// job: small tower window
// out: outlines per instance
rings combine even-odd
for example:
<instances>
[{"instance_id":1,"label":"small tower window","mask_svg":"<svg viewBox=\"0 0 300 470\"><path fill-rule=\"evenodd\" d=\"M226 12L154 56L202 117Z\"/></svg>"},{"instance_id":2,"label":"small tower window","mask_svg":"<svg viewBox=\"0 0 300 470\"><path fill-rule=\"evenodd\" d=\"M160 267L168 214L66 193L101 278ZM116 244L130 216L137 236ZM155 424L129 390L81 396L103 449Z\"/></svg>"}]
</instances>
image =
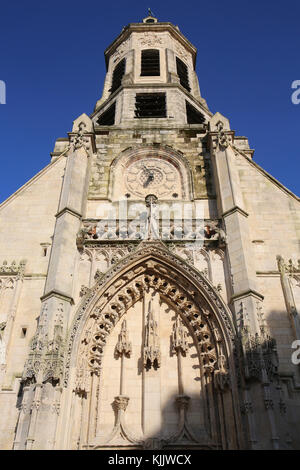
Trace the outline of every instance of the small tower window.
<instances>
[{"instance_id":1,"label":"small tower window","mask_svg":"<svg viewBox=\"0 0 300 470\"><path fill-rule=\"evenodd\" d=\"M191 90L190 85L189 87L188 69L185 63L177 57L176 56L177 73L179 77L180 81L180 83L186 90L190 92Z\"/></svg>"},{"instance_id":2,"label":"small tower window","mask_svg":"<svg viewBox=\"0 0 300 470\"><path fill-rule=\"evenodd\" d=\"M141 76L159 76L160 74L160 61L159 50L155 49L146 49L148 50L143 50L141 54Z\"/></svg>"},{"instance_id":3,"label":"small tower window","mask_svg":"<svg viewBox=\"0 0 300 470\"><path fill-rule=\"evenodd\" d=\"M186 101L187 124L202 124L205 120L205 118L201 112L200 112L195 108L188 102Z\"/></svg>"},{"instance_id":4,"label":"small tower window","mask_svg":"<svg viewBox=\"0 0 300 470\"><path fill-rule=\"evenodd\" d=\"M140 93L136 95L136 101L135 118L166 118L166 93Z\"/></svg>"},{"instance_id":5,"label":"small tower window","mask_svg":"<svg viewBox=\"0 0 300 470\"><path fill-rule=\"evenodd\" d=\"M125 73L126 59L124 58L117 64L113 72L112 79L112 85L110 89L111 94L112 93L118 89L121 85L122 79Z\"/></svg>"},{"instance_id":6,"label":"small tower window","mask_svg":"<svg viewBox=\"0 0 300 470\"><path fill-rule=\"evenodd\" d=\"M48 249L50 246L50 244L48 243L42 243L40 244L42 248L42 255L43 257L47 257L48 253Z\"/></svg>"},{"instance_id":7,"label":"small tower window","mask_svg":"<svg viewBox=\"0 0 300 470\"><path fill-rule=\"evenodd\" d=\"M21 336L19 337L24 338L25 338L27 333L27 327L22 327L21 330Z\"/></svg>"},{"instance_id":8,"label":"small tower window","mask_svg":"<svg viewBox=\"0 0 300 470\"><path fill-rule=\"evenodd\" d=\"M107 126L114 125L115 121L115 108L116 106L114 102L99 118L96 122L100 125Z\"/></svg>"}]
</instances>

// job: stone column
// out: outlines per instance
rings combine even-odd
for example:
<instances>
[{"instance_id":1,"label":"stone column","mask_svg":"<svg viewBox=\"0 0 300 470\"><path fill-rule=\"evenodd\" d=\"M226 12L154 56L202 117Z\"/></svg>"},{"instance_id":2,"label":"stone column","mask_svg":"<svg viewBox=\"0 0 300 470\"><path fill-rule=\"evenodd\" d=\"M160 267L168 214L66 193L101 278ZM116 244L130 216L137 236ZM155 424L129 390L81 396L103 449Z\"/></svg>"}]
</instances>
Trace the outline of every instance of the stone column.
<instances>
[{"instance_id":1,"label":"stone column","mask_svg":"<svg viewBox=\"0 0 300 470\"><path fill-rule=\"evenodd\" d=\"M277 259L278 267L280 274L282 288L286 305L287 312L290 318L291 325L294 333L295 339L300 339L300 320L299 313L297 310L290 282L288 275L287 268L283 258L278 254Z\"/></svg>"},{"instance_id":2,"label":"stone column","mask_svg":"<svg viewBox=\"0 0 300 470\"><path fill-rule=\"evenodd\" d=\"M230 130L229 120L217 112L211 120L209 137L216 188L219 217L223 219L226 230L227 241L226 254L232 275L232 291L231 302L235 311L240 335L249 338L248 344L251 352L252 344L257 342L257 349L261 355L260 343L266 339L261 336L260 326L257 315L257 303L262 303L263 295L257 290L255 258L252 248L248 214L245 209L234 148L234 132ZM269 425L269 430L272 441L276 434L274 416L268 411L266 415L266 421ZM270 394L270 383L262 380L261 376L254 378L262 384L261 400L265 402L266 386ZM257 411L253 410L253 420ZM248 425L253 427L253 421Z\"/></svg>"},{"instance_id":3,"label":"stone column","mask_svg":"<svg viewBox=\"0 0 300 470\"><path fill-rule=\"evenodd\" d=\"M152 301L151 293L145 293L144 302L144 320L143 357L143 397L142 408L143 412L142 419L142 426L145 439L154 437L161 432L161 416L160 389L161 385L160 380L160 353L158 329L158 317L157 312L159 303L157 296Z\"/></svg>"},{"instance_id":4,"label":"stone column","mask_svg":"<svg viewBox=\"0 0 300 470\"><path fill-rule=\"evenodd\" d=\"M232 296L231 300L237 313L241 301L242 299L248 311L252 332L259 332L259 327L256 316L256 304L257 300L262 300L263 296L258 292L256 284L256 275L255 258L252 248L248 218L248 214L245 209L243 199L237 167L235 161L236 158L232 147L234 134L230 129L228 120L217 112L213 117L210 123L210 142L215 180L217 192L219 217L222 217L226 228L227 238L227 254L231 268L232 280Z\"/></svg>"},{"instance_id":5,"label":"stone column","mask_svg":"<svg viewBox=\"0 0 300 470\"><path fill-rule=\"evenodd\" d=\"M14 322L23 285L24 273L26 262L22 261L19 266L17 275L15 278L15 284L13 296L9 310L7 318L7 322L3 333L2 342L4 346L5 350L5 361L2 368L0 372L0 386L3 382L3 388L11 388L11 376L5 375L7 370L7 364L9 360L10 348L12 334Z\"/></svg>"},{"instance_id":6,"label":"stone column","mask_svg":"<svg viewBox=\"0 0 300 470\"><path fill-rule=\"evenodd\" d=\"M30 432L28 448L34 440L34 449L43 449L52 448L55 442L55 437L60 395L54 392L61 383L63 371L64 342L68 325L70 308L73 301L73 280L74 270L77 254L76 238L79 231L86 203L89 180L90 155L94 148L93 126L91 121L84 113L74 123L73 132L69 134L70 140L69 150L66 154L67 159L60 200L56 220L44 294L41 298L42 306L40 320L44 326L43 334L45 338L42 349L39 353L41 359L39 369L34 371L37 386L41 386L41 400L31 417ZM34 351L30 351L31 364L34 363ZM42 429L47 421L47 433ZM26 365L24 379L26 381ZM38 418L41 413L43 419ZM29 373L32 375L32 369Z\"/></svg>"}]
</instances>

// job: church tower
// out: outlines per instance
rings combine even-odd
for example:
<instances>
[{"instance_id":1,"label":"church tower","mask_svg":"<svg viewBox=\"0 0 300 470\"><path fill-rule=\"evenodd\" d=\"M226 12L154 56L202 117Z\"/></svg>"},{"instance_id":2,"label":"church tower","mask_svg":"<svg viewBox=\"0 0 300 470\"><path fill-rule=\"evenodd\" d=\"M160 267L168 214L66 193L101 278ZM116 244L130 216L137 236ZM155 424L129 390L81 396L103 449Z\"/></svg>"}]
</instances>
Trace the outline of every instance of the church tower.
<instances>
[{"instance_id":1,"label":"church tower","mask_svg":"<svg viewBox=\"0 0 300 470\"><path fill-rule=\"evenodd\" d=\"M0 404L4 416L0 429L0 449L278 449L299 448L299 368L292 349L293 340L300 340L300 273L299 248L300 220L299 199L254 162L247 138L236 136L227 118L218 113L212 114L201 94L195 69L196 49L175 25L161 21L150 14L140 23L130 23L105 51L106 73L102 95L90 116L83 114L76 119L67 137L57 139L50 164L0 206L0 360ZM10 222L15 230L8 240L5 229Z\"/></svg>"}]
</instances>

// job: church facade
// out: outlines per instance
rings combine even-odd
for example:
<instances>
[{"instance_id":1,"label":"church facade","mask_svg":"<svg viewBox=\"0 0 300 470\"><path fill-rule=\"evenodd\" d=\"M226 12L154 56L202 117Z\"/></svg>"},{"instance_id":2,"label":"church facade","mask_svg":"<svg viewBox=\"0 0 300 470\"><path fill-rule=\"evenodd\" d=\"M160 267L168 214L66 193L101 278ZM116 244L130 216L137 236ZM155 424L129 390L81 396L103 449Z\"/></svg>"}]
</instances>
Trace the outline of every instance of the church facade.
<instances>
[{"instance_id":1,"label":"church facade","mask_svg":"<svg viewBox=\"0 0 300 470\"><path fill-rule=\"evenodd\" d=\"M195 69L196 49L173 24L159 21L151 15L139 23L129 24L105 51L107 70L102 97L97 101L93 115L83 114L76 119L67 137L57 139L49 165L0 205L0 449L300 449L300 375L294 341L300 339L300 260L300 199L255 163L247 138L235 135L227 118L219 113L212 114L201 94Z\"/></svg>"}]
</instances>

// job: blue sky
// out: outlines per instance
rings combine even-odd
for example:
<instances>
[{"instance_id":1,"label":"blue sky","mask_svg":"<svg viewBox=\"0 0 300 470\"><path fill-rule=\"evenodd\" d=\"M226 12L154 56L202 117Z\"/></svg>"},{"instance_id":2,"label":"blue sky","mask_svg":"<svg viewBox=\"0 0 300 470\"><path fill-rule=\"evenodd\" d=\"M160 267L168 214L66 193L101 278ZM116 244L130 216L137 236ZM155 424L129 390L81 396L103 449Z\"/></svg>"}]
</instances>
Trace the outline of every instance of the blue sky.
<instances>
[{"instance_id":1,"label":"blue sky","mask_svg":"<svg viewBox=\"0 0 300 470\"><path fill-rule=\"evenodd\" d=\"M146 14L149 6L160 21L169 21L179 26L180 30L198 48L197 69L202 94L212 112L218 111L228 117L236 134L248 136L252 148L256 150L254 156L255 161L292 191L299 195L300 141L299 137L300 105L293 105L291 99L293 80L300 80L300 1L292 0L282 2L233 0L207 2L188 0L182 2L158 1L144 2L133 0L112 2L67 0L45 2L31 1L12 1L1 4L0 53L0 79L6 82L7 101L5 105L0 104L1 167L0 202L5 199L49 163L49 154L53 149L56 138L65 136L72 128L72 121L83 112L90 114L101 94L105 72L103 51L120 32L123 26L131 22L139 22Z\"/></svg>"}]
</instances>

